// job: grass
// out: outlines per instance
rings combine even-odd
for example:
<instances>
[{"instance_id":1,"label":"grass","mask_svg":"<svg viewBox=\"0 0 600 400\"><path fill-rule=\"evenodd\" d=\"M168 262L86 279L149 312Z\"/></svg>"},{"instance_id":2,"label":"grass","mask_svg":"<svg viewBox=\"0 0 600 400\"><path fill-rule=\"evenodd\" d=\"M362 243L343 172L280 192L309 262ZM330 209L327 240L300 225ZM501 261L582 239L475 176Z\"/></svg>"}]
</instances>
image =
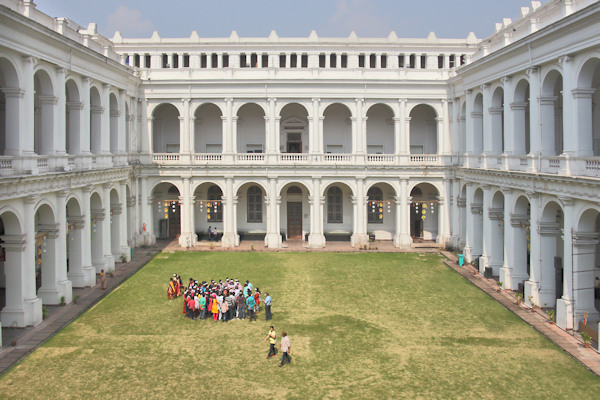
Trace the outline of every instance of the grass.
<instances>
[{"instance_id":1,"label":"grass","mask_svg":"<svg viewBox=\"0 0 600 400\"><path fill-rule=\"evenodd\" d=\"M0 398L101 398L181 398L193 394L195 398L482 398L595 398L600 391L600 380L539 334L441 263L438 255L393 254L279 253L187 253L161 254L129 280L0 379ZM203 280L231 277L250 280L273 297L273 320L269 324L261 311L258 322L235 321L225 324L208 321L194 322L183 318L181 302L166 299L166 283L173 272L180 273L185 282L190 276ZM265 360L268 345L262 342L272 322L279 335L286 329L291 337L293 364L277 369L278 360Z\"/></svg>"}]
</instances>

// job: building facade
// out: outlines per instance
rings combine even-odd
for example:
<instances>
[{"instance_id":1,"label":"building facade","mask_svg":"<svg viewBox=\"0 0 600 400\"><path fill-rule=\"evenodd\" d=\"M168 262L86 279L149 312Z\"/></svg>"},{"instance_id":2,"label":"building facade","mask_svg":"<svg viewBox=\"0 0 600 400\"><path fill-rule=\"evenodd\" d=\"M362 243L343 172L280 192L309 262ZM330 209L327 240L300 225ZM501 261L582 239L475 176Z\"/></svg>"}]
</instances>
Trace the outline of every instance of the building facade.
<instances>
[{"instance_id":1,"label":"building facade","mask_svg":"<svg viewBox=\"0 0 600 400\"><path fill-rule=\"evenodd\" d=\"M40 323L42 304L70 303L73 288L93 285L100 270L110 271L129 258L131 248L154 243L157 238L177 238L183 247L193 247L216 227L223 247L235 247L244 239L263 240L267 248L279 248L285 240L301 240L316 249L331 241L348 240L350 246L361 246L372 238L391 241L401 249L422 241L463 249L468 261L478 262L480 273L497 276L507 289L521 290L529 303L555 309L559 326L574 329L587 312L591 321L598 317L600 294L594 289L600 275L600 109L600 34L600 2L585 0L538 3L522 8L519 20L504 19L489 38L438 39L433 32L423 39L400 39L393 32L386 38L321 38L314 32L307 38L279 38L274 31L268 38L240 38L234 31L229 38L205 39L192 32L189 38L162 38L156 32L148 39L123 38L117 31L111 40L99 35L94 24L84 27L66 18L52 18L39 11L31 0L2 0L0 8L0 229L2 249L0 283L5 295L0 318L4 326L25 326Z\"/></svg>"}]
</instances>

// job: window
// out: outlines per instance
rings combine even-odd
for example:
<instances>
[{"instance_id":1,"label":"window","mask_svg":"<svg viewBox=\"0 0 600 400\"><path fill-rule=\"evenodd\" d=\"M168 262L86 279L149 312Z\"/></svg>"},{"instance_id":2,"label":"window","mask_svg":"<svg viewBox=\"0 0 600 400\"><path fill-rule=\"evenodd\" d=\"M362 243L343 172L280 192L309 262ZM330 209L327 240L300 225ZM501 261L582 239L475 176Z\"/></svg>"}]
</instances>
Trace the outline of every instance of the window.
<instances>
[{"instance_id":1,"label":"window","mask_svg":"<svg viewBox=\"0 0 600 400\"><path fill-rule=\"evenodd\" d=\"M140 66L140 55L138 54L134 54L134 66L139 68Z\"/></svg>"},{"instance_id":2,"label":"window","mask_svg":"<svg viewBox=\"0 0 600 400\"><path fill-rule=\"evenodd\" d=\"M200 68L207 68L207 55L205 54L201 54L200 57Z\"/></svg>"},{"instance_id":3,"label":"window","mask_svg":"<svg viewBox=\"0 0 600 400\"><path fill-rule=\"evenodd\" d=\"M331 53L333 54L330 54L330 67L332 68L336 68L337 66L337 55L335 53Z\"/></svg>"},{"instance_id":4,"label":"window","mask_svg":"<svg viewBox=\"0 0 600 400\"><path fill-rule=\"evenodd\" d=\"M421 68L424 69L427 67L426 58L425 54L420 56L421 62Z\"/></svg>"},{"instance_id":5,"label":"window","mask_svg":"<svg viewBox=\"0 0 600 400\"><path fill-rule=\"evenodd\" d=\"M246 147L246 153L263 153L262 148L262 144L247 144Z\"/></svg>"},{"instance_id":6,"label":"window","mask_svg":"<svg viewBox=\"0 0 600 400\"><path fill-rule=\"evenodd\" d=\"M341 68L347 68L348 66L348 58L347 54L342 54L341 59Z\"/></svg>"},{"instance_id":7,"label":"window","mask_svg":"<svg viewBox=\"0 0 600 400\"><path fill-rule=\"evenodd\" d=\"M184 54L183 57L183 67L185 68L189 68L190 66L190 56L188 54Z\"/></svg>"},{"instance_id":8,"label":"window","mask_svg":"<svg viewBox=\"0 0 600 400\"><path fill-rule=\"evenodd\" d=\"M466 62L466 54L465 56L464 54L460 56L460 65L464 65Z\"/></svg>"},{"instance_id":9,"label":"window","mask_svg":"<svg viewBox=\"0 0 600 400\"><path fill-rule=\"evenodd\" d=\"M340 188L334 186L329 189L327 193L327 223L343 223L343 203L342 192Z\"/></svg>"},{"instance_id":10,"label":"window","mask_svg":"<svg viewBox=\"0 0 600 400\"><path fill-rule=\"evenodd\" d=\"M222 57L222 64L223 68L228 68L229 66L229 55L227 54L223 54Z\"/></svg>"},{"instance_id":11,"label":"window","mask_svg":"<svg viewBox=\"0 0 600 400\"><path fill-rule=\"evenodd\" d=\"M145 57L145 66L146 68L150 68L151 66L151 56L148 54L146 54Z\"/></svg>"},{"instance_id":12,"label":"window","mask_svg":"<svg viewBox=\"0 0 600 400\"><path fill-rule=\"evenodd\" d=\"M247 58L246 54L242 53L241 55L240 53L240 67L242 68L246 68L248 66L247 63Z\"/></svg>"},{"instance_id":13,"label":"window","mask_svg":"<svg viewBox=\"0 0 600 400\"><path fill-rule=\"evenodd\" d=\"M222 195L222 191L218 186L214 185L208 188L208 193L207 212L207 222L223 222L223 214Z\"/></svg>"},{"instance_id":14,"label":"window","mask_svg":"<svg viewBox=\"0 0 600 400\"><path fill-rule=\"evenodd\" d=\"M325 68L326 62L326 58L325 54L320 54L319 57L319 68Z\"/></svg>"},{"instance_id":15,"label":"window","mask_svg":"<svg viewBox=\"0 0 600 400\"><path fill-rule=\"evenodd\" d=\"M280 54L279 58L280 64L280 68L286 68L286 55L284 54Z\"/></svg>"},{"instance_id":16,"label":"window","mask_svg":"<svg viewBox=\"0 0 600 400\"><path fill-rule=\"evenodd\" d=\"M415 54L411 54L409 57L409 68L415 68L416 64L416 58Z\"/></svg>"},{"instance_id":17,"label":"window","mask_svg":"<svg viewBox=\"0 0 600 400\"><path fill-rule=\"evenodd\" d=\"M371 54L369 58L369 63L370 68L375 68L376 66L376 54Z\"/></svg>"},{"instance_id":18,"label":"window","mask_svg":"<svg viewBox=\"0 0 600 400\"><path fill-rule=\"evenodd\" d=\"M211 67L213 68L217 68L218 66L218 55L216 53L212 53L211 56Z\"/></svg>"},{"instance_id":19,"label":"window","mask_svg":"<svg viewBox=\"0 0 600 400\"><path fill-rule=\"evenodd\" d=\"M403 54L402 54L398 56L398 64L399 68L404 68L405 64L404 66L404 58L405 58Z\"/></svg>"},{"instance_id":20,"label":"window","mask_svg":"<svg viewBox=\"0 0 600 400\"><path fill-rule=\"evenodd\" d=\"M256 53L252 53L250 58L251 60L250 68L257 68L258 66L258 58Z\"/></svg>"},{"instance_id":21,"label":"window","mask_svg":"<svg viewBox=\"0 0 600 400\"><path fill-rule=\"evenodd\" d=\"M387 56L386 54L382 54L381 57L381 61L380 59L381 64L381 68L387 68Z\"/></svg>"},{"instance_id":22,"label":"window","mask_svg":"<svg viewBox=\"0 0 600 400\"><path fill-rule=\"evenodd\" d=\"M308 55L306 54L302 54L301 57L301 67L303 68L307 68L308 66Z\"/></svg>"},{"instance_id":23,"label":"window","mask_svg":"<svg viewBox=\"0 0 600 400\"><path fill-rule=\"evenodd\" d=\"M381 188L374 187L369 189L367 193L368 199L367 203L368 223L375 224L383 224L383 198Z\"/></svg>"},{"instance_id":24,"label":"window","mask_svg":"<svg viewBox=\"0 0 600 400\"><path fill-rule=\"evenodd\" d=\"M359 68L364 68L365 66L365 56L364 54L360 54L359 57Z\"/></svg>"},{"instance_id":25,"label":"window","mask_svg":"<svg viewBox=\"0 0 600 400\"><path fill-rule=\"evenodd\" d=\"M162 68L169 68L168 57L168 55L163 53L162 56Z\"/></svg>"},{"instance_id":26,"label":"window","mask_svg":"<svg viewBox=\"0 0 600 400\"><path fill-rule=\"evenodd\" d=\"M259 187L253 186L248 189L247 196L247 222L252 223L262 223L262 197L263 199L262 191Z\"/></svg>"},{"instance_id":27,"label":"window","mask_svg":"<svg viewBox=\"0 0 600 400\"><path fill-rule=\"evenodd\" d=\"M290 68L296 68L297 66L297 54L293 53L292 53L290 57Z\"/></svg>"},{"instance_id":28,"label":"window","mask_svg":"<svg viewBox=\"0 0 600 400\"><path fill-rule=\"evenodd\" d=\"M174 53L172 55L172 68L179 68L179 59L178 54Z\"/></svg>"},{"instance_id":29,"label":"window","mask_svg":"<svg viewBox=\"0 0 600 400\"><path fill-rule=\"evenodd\" d=\"M262 68L268 68L269 66L269 58L267 54L262 54L261 59Z\"/></svg>"},{"instance_id":30,"label":"window","mask_svg":"<svg viewBox=\"0 0 600 400\"><path fill-rule=\"evenodd\" d=\"M449 68L454 68L455 66L455 55L450 55L449 60Z\"/></svg>"},{"instance_id":31,"label":"window","mask_svg":"<svg viewBox=\"0 0 600 400\"><path fill-rule=\"evenodd\" d=\"M443 69L444 67L444 55L438 55L438 67L439 69Z\"/></svg>"},{"instance_id":32,"label":"window","mask_svg":"<svg viewBox=\"0 0 600 400\"><path fill-rule=\"evenodd\" d=\"M331 154L343 154L344 150L343 149L343 145L326 145L326 153Z\"/></svg>"}]
</instances>

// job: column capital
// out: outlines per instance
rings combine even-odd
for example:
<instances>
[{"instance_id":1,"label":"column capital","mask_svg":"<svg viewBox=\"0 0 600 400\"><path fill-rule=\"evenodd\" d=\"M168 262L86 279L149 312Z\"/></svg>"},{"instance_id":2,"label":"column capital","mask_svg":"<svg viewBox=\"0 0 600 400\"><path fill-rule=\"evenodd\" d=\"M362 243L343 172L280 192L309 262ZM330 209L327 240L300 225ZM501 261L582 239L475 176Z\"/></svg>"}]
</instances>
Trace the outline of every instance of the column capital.
<instances>
[{"instance_id":1,"label":"column capital","mask_svg":"<svg viewBox=\"0 0 600 400\"><path fill-rule=\"evenodd\" d=\"M23 61L27 63L36 64L37 62L37 58L34 57L29 55L23 55L22 57Z\"/></svg>"},{"instance_id":2,"label":"column capital","mask_svg":"<svg viewBox=\"0 0 600 400\"><path fill-rule=\"evenodd\" d=\"M530 68L529 67L526 71L526 74L531 77L531 76L536 74L539 73L540 69L539 67L535 66Z\"/></svg>"},{"instance_id":3,"label":"column capital","mask_svg":"<svg viewBox=\"0 0 600 400\"><path fill-rule=\"evenodd\" d=\"M510 75L506 75L508 76L504 76L500 78L500 82L503 84L509 83L512 79L512 76Z\"/></svg>"},{"instance_id":4,"label":"column capital","mask_svg":"<svg viewBox=\"0 0 600 400\"><path fill-rule=\"evenodd\" d=\"M27 196L23 198L24 202L27 204L32 204L36 202L39 198L39 196L35 195L30 195L32 196Z\"/></svg>"},{"instance_id":5,"label":"column capital","mask_svg":"<svg viewBox=\"0 0 600 400\"><path fill-rule=\"evenodd\" d=\"M558 58L559 65L560 64L563 66L567 63L574 60L573 56L569 55L565 55Z\"/></svg>"},{"instance_id":6,"label":"column capital","mask_svg":"<svg viewBox=\"0 0 600 400\"><path fill-rule=\"evenodd\" d=\"M60 198L64 199L68 196L69 192L68 190L60 190L57 192L57 196Z\"/></svg>"}]
</instances>

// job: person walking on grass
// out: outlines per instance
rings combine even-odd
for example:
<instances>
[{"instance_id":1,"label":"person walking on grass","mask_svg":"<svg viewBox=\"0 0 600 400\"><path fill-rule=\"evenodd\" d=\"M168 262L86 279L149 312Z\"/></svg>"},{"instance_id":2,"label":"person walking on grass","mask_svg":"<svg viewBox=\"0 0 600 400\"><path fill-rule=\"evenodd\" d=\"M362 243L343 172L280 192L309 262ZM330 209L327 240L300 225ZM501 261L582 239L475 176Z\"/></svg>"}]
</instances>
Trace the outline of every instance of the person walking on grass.
<instances>
[{"instance_id":1,"label":"person walking on grass","mask_svg":"<svg viewBox=\"0 0 600 400\"><path fill-rule=\"evenodd\" d=\"M282 334L282 338L280 346L280 348L283 354L282 355L281 364L280 362L279 367L281 367L284 365L286 358L289 364L290 362L291 364L291 359L289 355L290 353L290 347L291 349L289 337L287 336L287 332L284 331Z\"/></svg>"},{"instance_id":2,"label":"person walking on grass","mask_svg":"<svg viewBox=\"0 0 600 400\"><path fill-rule=\"evenodd\" d=\"M106 277L103 269L102 269L100 274L101 284L101 288L102 290L106 290Z\"/></svg>"},{"instance_id":3,"label":"person walking on grass","mask_svg":"<svg viewBox=\"0 0 600 400\"><path fill-rule=\"evenodd\" d=\"M246 300L247 310L250 321L251 323L253 319L256 320L256 316L254 311L255 303L254 297L250 294L247 298Z\"/></svg>"},{"instance_id":4,"label":"person walking on grass","mask_svg":"<svg viewBox=\"0 0 600 400\"><path fill-rule=\"evenodd\" d=\"M271 305L272 299L269 293L267 291L266 293L266 297L264 301L265 307L265 317L267 321L272 319L271 309Z\"/></svg>"},{"instance_id":5,"label":"person walking on grass","mask_svg":"<svg viewBox=\"0 0 600 400\"><path fill-rule=\"evenodd\" d=\"M267 336L263 341L263 344L268 338L270 346L268 354L266 358L268 359L276 355L275 349L276 341L276 333L273 326L270 326L270 330Z\"/></svg>"},{"instance_id":6,"label":"person walking on grass","mask_svg":"<svg viewBox=\"0 0 600 400\"><path fill-rule=\"evenodd\" d=\"M245 310L246 306L245 302L245 298L242 292L241 291L236 299L236 303L238 312L238 319L243 320L245 320Z\"/></svg>"}]
</instances>

